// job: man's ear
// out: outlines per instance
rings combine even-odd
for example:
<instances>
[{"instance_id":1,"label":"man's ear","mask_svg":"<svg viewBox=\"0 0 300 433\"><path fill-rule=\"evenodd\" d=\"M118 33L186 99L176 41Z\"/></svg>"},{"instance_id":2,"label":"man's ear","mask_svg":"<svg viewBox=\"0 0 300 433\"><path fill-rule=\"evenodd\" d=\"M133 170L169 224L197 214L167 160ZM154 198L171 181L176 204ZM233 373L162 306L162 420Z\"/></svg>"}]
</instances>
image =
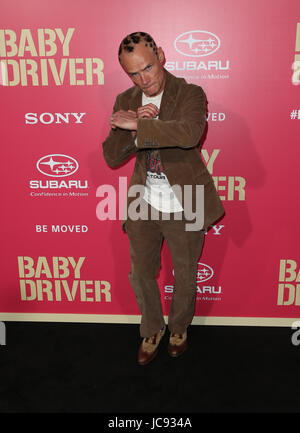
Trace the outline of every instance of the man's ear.
<instances>
[{"instance_id":1,"label":"man's ear","mask_svg":"<svg viewBox=\"0 0 300 433\"><path fill-rule=\"evenodd\" d=\"M161 64L164 65L165 61L165 56L164 52L160 46L157 51L158 58Z\"/></svg>"}]
</instances>

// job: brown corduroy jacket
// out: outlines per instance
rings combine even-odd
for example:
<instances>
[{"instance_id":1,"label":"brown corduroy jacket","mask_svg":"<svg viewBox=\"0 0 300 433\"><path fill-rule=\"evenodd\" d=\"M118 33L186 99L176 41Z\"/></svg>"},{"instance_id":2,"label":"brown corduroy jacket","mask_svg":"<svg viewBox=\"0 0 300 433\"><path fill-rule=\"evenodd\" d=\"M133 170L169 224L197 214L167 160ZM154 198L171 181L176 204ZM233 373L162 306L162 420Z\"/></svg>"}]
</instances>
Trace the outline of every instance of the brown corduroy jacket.
<instances>
[{"instance_id":1,"label":"brown corduroy jacket","mask_svg":"<svg viewBox=\"0 0 300 433\"><path fill-rule=\"evenodd\" d=\"M159 119L138 118L137 135L137 147L130 131L121 129L111 130L108 136L103 143L103 155L109 167L115 167L126 161L132 154L136 152L136 160L133 174L130 183L129 188L133 185L146 185L146 150L153 149L159 149L162 166L171 186L178 185L184 190L184 185L193 185L193 209L197 209L194 205L196 185L204 185L204 219L203 230L213 224L224 215L224 209L215 187L214 182L203 161L197 147L206 125L206 97L202 87L193 84L189 84L182 78L177 78L166 70L166 82L160 108ZM133 86L117 96L113 112L123 109L136 111L142 104L142 92L137 86ZM128 197L127 202L128 207L134 197ZM184 209L185 205L181 197L177 196Z\"/></svg>"}]
</instances>

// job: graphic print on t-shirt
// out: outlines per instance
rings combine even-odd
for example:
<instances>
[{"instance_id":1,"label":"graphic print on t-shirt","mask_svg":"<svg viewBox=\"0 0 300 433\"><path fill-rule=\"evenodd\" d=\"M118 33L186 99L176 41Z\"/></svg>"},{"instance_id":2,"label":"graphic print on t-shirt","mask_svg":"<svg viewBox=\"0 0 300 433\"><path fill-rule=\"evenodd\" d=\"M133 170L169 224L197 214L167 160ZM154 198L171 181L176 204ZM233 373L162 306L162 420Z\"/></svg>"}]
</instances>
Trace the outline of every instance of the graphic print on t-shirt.
<instances>
[{"instance_id":1,"label":"graphic print on t-shirt","mask_svg":"<svg viewBox=\"0 0 300 433\"><path fill-rule=\"evenodd\" d=\"M161 162L159 150L153 149L147 151L146 158L146 166L147 172L156 173L154 174L161 175L163 171L162 163Z\"/></svg>"}]
</instances>

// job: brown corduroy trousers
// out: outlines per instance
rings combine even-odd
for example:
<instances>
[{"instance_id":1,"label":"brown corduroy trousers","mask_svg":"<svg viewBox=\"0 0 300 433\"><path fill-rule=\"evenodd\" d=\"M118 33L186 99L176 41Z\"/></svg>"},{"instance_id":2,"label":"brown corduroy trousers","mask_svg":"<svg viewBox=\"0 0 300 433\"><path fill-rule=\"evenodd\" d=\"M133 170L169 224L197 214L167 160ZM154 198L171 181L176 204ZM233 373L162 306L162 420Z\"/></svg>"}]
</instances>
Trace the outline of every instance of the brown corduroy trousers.
<instances>
[{"instance_id":1,"label":"brown corduroy trousers","mask_svg":"<svg viewBox=\"0 0 300 433\"><path fill-rule=\"evenodd\" d=\"M183 216L177 220L174 213L169 214L169 220L165 219L166 214L156 211L159 220L154 220L150 218L133 220L128 218L125 225L126 232L129 238L131 265L131 270L129 274L129 279L135 294L138 305L142 315L140 327L140 337L150 337L159 331L165 324L162 308L160 294L156 278L160 267L161 246L164 239L167 243L172 259L174 271L174 289L168 319L168 328L171 333L183 333L191 323L194 315L197 286L196 283L197 265L203 246L205 235L204 231L185 231L185 224L191 222L184 219L183 211L179 213Z\"/></svg>"}]
</instances>

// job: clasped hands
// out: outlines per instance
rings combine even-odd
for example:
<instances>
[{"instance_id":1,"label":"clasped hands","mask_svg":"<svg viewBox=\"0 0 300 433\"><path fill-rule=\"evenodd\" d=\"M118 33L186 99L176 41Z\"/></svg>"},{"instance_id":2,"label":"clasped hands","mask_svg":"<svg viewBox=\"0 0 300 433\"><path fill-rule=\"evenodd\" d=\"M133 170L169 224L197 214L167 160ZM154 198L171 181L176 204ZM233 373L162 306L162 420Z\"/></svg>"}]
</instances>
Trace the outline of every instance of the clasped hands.
<instances>
[{"instance_id":1,"label":"clasped hands","mask_svg":"<svg viewBox=\"0 0 300 433\"><path fill-rule=\"evenodd\" d=\"M117 111L111 115L110 120L111 129L115 129L119 128L132 131L134 133L136 133L137 127L137 122L139 118L155 118L159 113L157 106L151 103L147 104L138 108L137 112L130 110L121 110Z\"/></svg>"}]
</instances>

